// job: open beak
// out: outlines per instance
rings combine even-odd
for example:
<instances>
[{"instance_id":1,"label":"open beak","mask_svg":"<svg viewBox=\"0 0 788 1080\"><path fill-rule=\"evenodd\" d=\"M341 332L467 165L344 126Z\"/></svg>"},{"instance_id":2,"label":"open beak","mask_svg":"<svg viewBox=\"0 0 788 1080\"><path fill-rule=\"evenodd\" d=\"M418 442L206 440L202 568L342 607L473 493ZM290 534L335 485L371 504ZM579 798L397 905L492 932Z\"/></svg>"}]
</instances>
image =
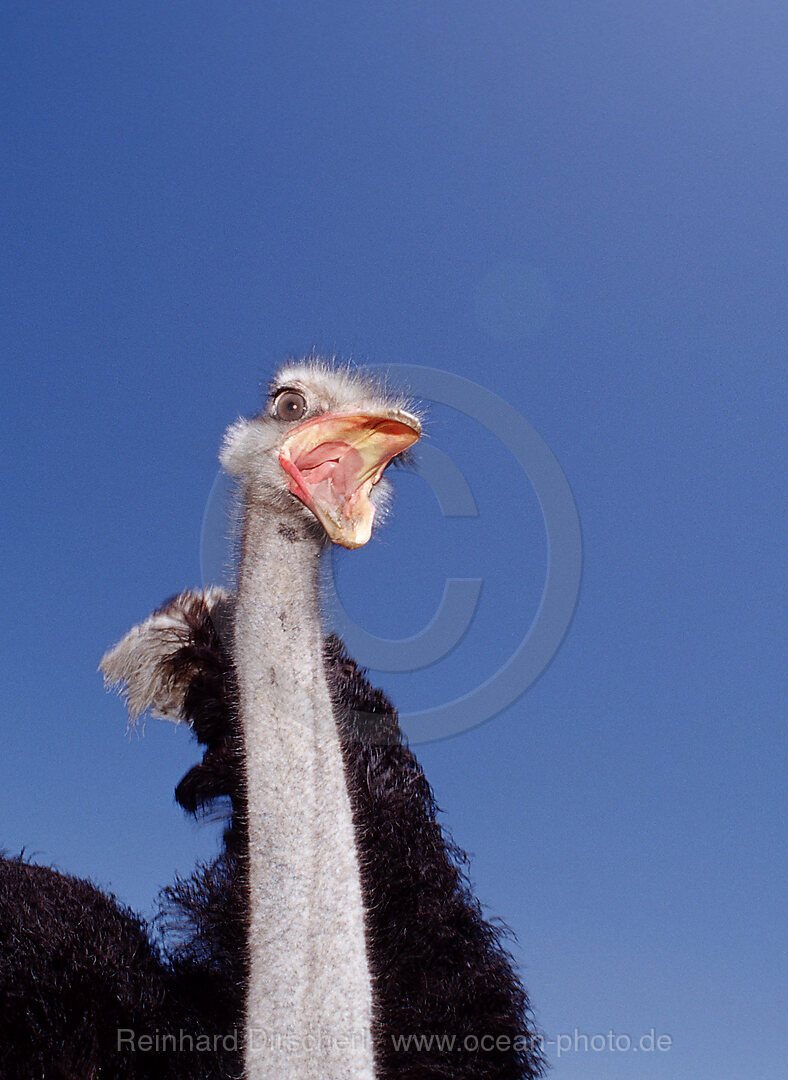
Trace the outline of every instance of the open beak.
<instances>
[{"instance_id":1,"label":"open beak","mask_svg":"<svg viewBox=\"0 0 788 1080\"><path fill-rule=\"evenodd\" d=\"M281 446L279 457L280 463L290 479L290 492L301 500L319 520L331 540L347 548L357 548L369 541L376 510L369 497L373 486L379 481L385 468L394 457L418 441L422 428L417 418L398 409L383 413L328 414L308 420L294 428Z\"/></svg>"}]
</instances>

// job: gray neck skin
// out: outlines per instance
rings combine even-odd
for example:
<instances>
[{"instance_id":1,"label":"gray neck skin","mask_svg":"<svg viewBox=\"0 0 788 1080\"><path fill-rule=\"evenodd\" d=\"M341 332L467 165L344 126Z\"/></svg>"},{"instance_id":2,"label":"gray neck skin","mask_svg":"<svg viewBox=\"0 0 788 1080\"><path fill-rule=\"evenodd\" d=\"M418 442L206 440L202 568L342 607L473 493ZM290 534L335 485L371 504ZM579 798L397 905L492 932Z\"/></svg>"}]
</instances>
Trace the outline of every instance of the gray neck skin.
<instances>
[{"instance_id":1,"label":"gray neck skin","mask_svg":"<svg viewBox=\"0 0 788 1080\"><path fill-rule=\"evenodd\" d=\"M357 851L342 759L323 662L323 641L318 602L319 541L270 508L250 501L246 509L234 639L247 776L250 865L250 977L246 1022L246 1076L252 1080L372 1080L374 1076L371 1036L371 982L366 952L363 909Z\"/></svg>"}]
</instances>

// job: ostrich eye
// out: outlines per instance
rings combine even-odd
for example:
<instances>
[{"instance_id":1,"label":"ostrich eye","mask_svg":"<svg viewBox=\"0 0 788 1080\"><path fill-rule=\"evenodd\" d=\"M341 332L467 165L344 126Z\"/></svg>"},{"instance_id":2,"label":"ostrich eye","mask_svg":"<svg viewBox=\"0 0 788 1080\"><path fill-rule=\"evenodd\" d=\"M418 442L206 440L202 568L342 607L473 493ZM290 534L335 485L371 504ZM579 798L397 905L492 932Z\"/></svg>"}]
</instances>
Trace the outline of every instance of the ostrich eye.
<instances>
[{"instance_id":1,"label":"ostrich eye","mask_svg":"<svg viewBox=\"0 0 788 1080\"><path fill-rule=\"evenodd\" d=\"M274 410L277 418L286 421L297 421L303 417L307 409L307 404L303 395L297 391L285 390L276 395L274 402Z\"/></svg>"}]
</instances>

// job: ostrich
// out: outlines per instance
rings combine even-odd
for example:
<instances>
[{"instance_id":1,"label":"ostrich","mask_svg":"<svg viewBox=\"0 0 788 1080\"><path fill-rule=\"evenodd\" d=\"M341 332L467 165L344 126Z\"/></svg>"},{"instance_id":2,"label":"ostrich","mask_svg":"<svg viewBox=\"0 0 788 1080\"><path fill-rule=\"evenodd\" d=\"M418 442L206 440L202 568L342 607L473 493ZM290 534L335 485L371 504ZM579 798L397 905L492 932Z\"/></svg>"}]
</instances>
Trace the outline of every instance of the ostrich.
<instances>
[{"instance_id":1,"label":"ostrich","mask_svg":"<svg viewBox=\"0 0 788 1080\"><path fill-rule=\"evenodd\" d=\"M369 541L377 511L388 499L387 465L419 439L421 424L412 407L355 373L312 359L280 370L258 416L233 423L224 437L221 464L237 479L244 507L237 592L214 589L180 594L127 634L101 661L106 680L123 688L133 720L144 712L189 725L205 748L203 759L177 786L176 799L194 814L225 800L231 809L220 858L164 891L164 922L170 936L166 954L159 957L138 922L88 885L19 863L6 863L1 878L22 878L33 905L45 893L49 919L77 939L71 892L84 888L107 944L106 982L139 975L141 1004L132 1027L152 1036L180 1025L209 1037L240 1024L246 1080L375 1080L482 1077L527 1080L542 1074L543 1061L526 994L514 972L499 929L484 919L465 878L463 853L441 832L430 787L399 729L395 710L321 624L318 568L321 554L331 541L353 549ZM125 1075L234 1075L236 1046L220 1045L195 1064L163 1055L159 1073L130 1053ZM0 947L14 916L24 930L32 919L26 907L20 915L0 891ZM33 973L49 935L39 917L26 958ZM47 1013L69 974L47 987ZM134 938L134 948L120 949L124 933ZM95 1033L89 1061L99 1060Z\"/></svg>"}]
</instances>

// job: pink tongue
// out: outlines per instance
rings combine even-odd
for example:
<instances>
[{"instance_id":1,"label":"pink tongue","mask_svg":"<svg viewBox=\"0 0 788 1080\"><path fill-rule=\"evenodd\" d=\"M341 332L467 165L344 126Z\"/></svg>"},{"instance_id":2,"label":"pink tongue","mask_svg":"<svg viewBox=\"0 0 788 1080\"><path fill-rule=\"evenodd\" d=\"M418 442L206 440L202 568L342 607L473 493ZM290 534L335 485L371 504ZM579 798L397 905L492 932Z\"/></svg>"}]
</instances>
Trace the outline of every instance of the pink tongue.
<instances>
[{"instance_id":1,"label":"pink tongue","mask_svg":"<svg viewBox=\"0 0 788 1080\"><path fill-rule=\"evenodd\" d=\"M363 459L360 452L343 442L325 442L293 462L302 476L304 485L312 497L331 502L347 498L356 488L363 466Z\"/></svg>"},{"instance_id":2,"label":"pink tongue","mask_svg":"<svg viewBox=\"0 0 788 1080\"><path fill-rule=\"evenodd\" d=\"M320 443L321 444L294 460L294 463L301 473L325 463L340 459L346 451L351 449L346 442L338 441Z\"/></svg>"}]
</instances>

